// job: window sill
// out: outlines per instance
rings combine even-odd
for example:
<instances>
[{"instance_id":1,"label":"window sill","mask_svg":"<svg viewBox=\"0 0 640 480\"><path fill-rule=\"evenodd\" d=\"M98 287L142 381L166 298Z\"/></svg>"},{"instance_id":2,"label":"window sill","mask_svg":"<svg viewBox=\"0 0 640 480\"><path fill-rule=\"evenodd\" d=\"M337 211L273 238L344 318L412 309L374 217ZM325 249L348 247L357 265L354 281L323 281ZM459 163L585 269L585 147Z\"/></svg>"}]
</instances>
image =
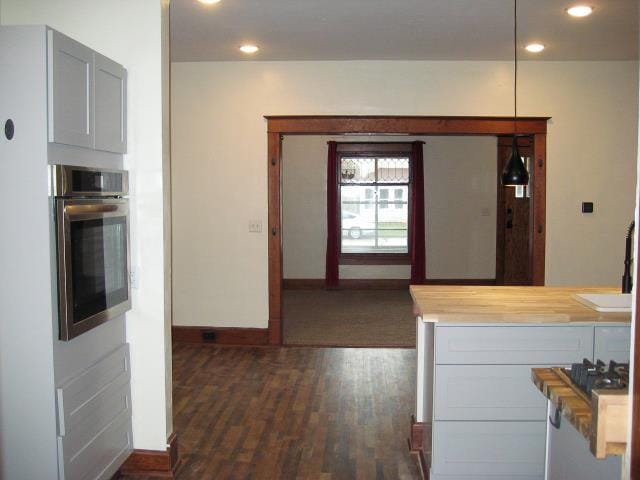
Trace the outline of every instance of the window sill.
<instances>
[{"instance_id":1,"label":"window sill","mask_svg":"<svg viewBox=\"0 0 640 480\"><path fill-rule=\"evenodd\" d=\"M411 265L410 255L406 254L376 253L347 253L345 254L340 254L339 261L339 265Z\"/></svg>"}]
</instances>

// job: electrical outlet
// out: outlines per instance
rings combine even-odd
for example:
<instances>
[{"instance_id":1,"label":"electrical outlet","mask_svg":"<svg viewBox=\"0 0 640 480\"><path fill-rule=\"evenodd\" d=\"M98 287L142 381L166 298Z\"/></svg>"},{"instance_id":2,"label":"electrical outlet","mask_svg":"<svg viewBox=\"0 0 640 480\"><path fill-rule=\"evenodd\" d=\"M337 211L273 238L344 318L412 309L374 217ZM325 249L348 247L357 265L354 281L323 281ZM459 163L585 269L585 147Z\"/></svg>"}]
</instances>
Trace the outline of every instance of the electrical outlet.
<instances>
[{"instance_id":1,"label":"electrical outlet","mask_svg":"<svg viewBox=\"0 0 640 480\"><path fill-rule=\"evenodd\" d=\"M259 220L250 220L249 223L249 232L254 233L258 233L262 232L262 222Z\"/></svg>"},{"instance_id":2,"label":"electrical outlet","mask_svg":"<svg viewBox=\"0 0 640 480\"><path fill-rule=\"evenodd\" d=\"M214 342L216 339L216 335L214 331L210 331L204 330L206 331L202 331L202 340L208 342Z\"/></svg>"},{"instance_id":3,"label":"electrical outlet","mask_svg":"<svg viewBox=\"0 0 640 480\"><path fill-rule=\"evenodd\" d=\"M131 289L138 289L139 278L138 271L136 268L132 268L129 272L129 277L130 285Z\"/></svg>"},{"instance_id":4,"label":"electrical outlet","mask_svg":"<svg viewBox=\"0 0 640 480\"><path fill-rule=\"evenodd\" d=\"M486 217L490 216L490 209L488 208L482 208L481 211L481 216Z\"/></svg>"}]
</instances>

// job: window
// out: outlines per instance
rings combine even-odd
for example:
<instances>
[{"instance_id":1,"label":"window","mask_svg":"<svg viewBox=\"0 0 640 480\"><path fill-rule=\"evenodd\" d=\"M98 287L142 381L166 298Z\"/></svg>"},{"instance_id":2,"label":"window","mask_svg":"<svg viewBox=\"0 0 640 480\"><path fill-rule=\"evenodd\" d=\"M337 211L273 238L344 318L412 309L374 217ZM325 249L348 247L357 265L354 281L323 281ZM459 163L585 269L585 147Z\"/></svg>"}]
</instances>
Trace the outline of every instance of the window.
<instances>
[{"instance_id":1,"label":"window","mask_svg":"<svg viewBox=\"0 0 640 480\"><path fill-rule=\"evenodd\" d=\"M402 257L408 259L409 245L408 245L410 166L410 153L406 151L399 153L384 151L378 153L370 151L376 144L368 145L369 152L339 152L339 172L338 176L340 224L340 252L343 259L348 258L372 256Z\"/></svg>"}]
</instances>

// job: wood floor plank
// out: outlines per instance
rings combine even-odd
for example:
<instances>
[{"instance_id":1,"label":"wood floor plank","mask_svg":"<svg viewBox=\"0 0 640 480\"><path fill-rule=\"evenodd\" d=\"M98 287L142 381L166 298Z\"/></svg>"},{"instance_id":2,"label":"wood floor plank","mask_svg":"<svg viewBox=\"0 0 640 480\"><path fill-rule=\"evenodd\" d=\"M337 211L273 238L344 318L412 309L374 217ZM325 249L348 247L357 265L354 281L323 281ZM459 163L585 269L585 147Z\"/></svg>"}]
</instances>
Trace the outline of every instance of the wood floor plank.
<instances>
[{"instance_id":1,"label":"wood floor plank","mask_svg":"<svg viewBox=\"0 0 640 480\"><path fill-rule=\"evenodd\" d=\"M421 479L417 458L409 453L406 436L415 393L412 380L415 375L415 350L391 349L309 348L305 347L271 348L222 347L198 344L175 344L173 355L174 428L178 435L183 462L176 478L184 480L230 479L281 480Z\"/></svg>"}]
</instances>

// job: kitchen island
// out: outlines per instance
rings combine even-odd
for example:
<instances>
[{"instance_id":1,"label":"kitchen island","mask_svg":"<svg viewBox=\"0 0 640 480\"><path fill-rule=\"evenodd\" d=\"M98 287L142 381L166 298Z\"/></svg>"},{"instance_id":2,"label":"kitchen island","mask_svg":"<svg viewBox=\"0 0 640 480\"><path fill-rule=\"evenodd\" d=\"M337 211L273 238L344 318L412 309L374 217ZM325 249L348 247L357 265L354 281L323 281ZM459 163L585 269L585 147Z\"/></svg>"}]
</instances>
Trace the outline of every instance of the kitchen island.
<instances>
[{"instance_id":1,"label":"kitchen island","mask_svg":"<svg viewBox=\"0 0 640 480\"><path fill-rule=\"evenodd\" d=\"M579 293L617 293L613 288L411 286L417 323L417 382L415 414L411 429L411 449L424 452L426 468L434 480L481 480L517 478L521 480L543 480L545 472L547 425L547 402L531 382L531 367L559 366L594 358L628 360L630 313L601 313L584 306L572 297Z\"/></svg>"}]
</instances>

